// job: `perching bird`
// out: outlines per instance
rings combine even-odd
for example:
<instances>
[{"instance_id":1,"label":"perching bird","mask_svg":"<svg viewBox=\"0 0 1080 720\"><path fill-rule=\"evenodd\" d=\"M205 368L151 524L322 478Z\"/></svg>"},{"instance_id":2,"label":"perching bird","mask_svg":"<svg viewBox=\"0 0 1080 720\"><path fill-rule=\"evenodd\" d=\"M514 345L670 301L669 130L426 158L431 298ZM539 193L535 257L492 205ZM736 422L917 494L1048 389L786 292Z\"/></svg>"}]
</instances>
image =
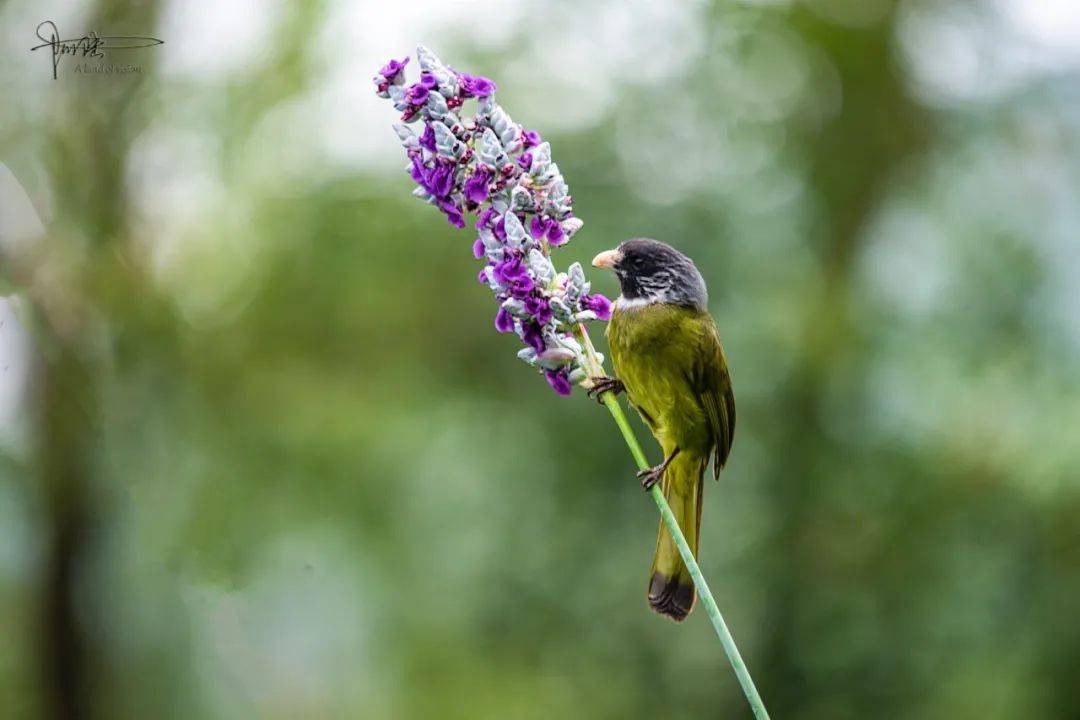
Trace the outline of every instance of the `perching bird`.
<instances>
[{"instance_id":1,"label":"perching bird","mask_svg":"<svg viewBox=\"0 0 1080 720\"><path fill-rule=\"evenodd\" d=\"M660 465L639 473L646 491L660 480L662 490L696 558L699 544L704 474L711 458L716 478L730 453L735 423L735 406L726 360L713 318L708 312L706 286L699 271L690 259L665 243L641 237L623 242L618 248L598 254L592 265L613 270L619 281L622 293L615 303L607 332L616 378L603 378L595 383L589 394L624 391L663 449L664 459ZM648 587L648 600L652 609L677 621L684 619L694 606L695 592L692 578L662 521Z\"/></svg>"}]
</instances>

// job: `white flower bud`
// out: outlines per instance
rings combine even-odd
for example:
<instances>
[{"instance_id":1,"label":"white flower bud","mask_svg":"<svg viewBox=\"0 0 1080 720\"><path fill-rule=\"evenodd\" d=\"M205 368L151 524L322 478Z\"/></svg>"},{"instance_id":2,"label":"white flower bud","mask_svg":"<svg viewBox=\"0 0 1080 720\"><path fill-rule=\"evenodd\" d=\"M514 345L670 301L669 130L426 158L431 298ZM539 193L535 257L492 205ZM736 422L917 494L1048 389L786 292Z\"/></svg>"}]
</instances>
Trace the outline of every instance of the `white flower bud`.
<instances>
[{"instance_id":1,"label":"white flower bud","mask_svg":"<svg viewBox=\"0 0 1080 720\"><path fill-rule=\"evenodd\" d=\"M388 93L396 111L403 112L411 106L406 97L406 92L403 86L397 85L390 85L388 88ZM414 116L409 122L415 121L418 116Z\"/></svg>"},{"instance_id":2,"label":"white flower bud","mask_svg":"<svg viewBox=\"0 0 1080 720\"><path fill-rule=\"evenodd\" d=\"M535 206L531 193L524 186L516 185L511 192L511 207L516 211L526 211L531 212Z\"/></svg>"},{"instance_id":3,"label":"white flower bud","mask_svg":"<svg viewBox=\"0 0 1080 720\"><path fill-rule=\"evenodd\" d=\"M429 93L427 100L424 106L432 119L437 120L443 120L449 114L449 108L445 98L439 93Z\"/></svg>"},{"instance_id":4,"label":"white flower bud","mask_svg":"<svg viewBox=\"0 0 1080 720\"><path fill-rule=\"evenodd\" d=\"M568 239L571 238L580 230L583 225L583 221L575 217L570 217L560 222L561 227L566 234Z\"/></svg>"},{"instance_id":5,"label":"white flower bud","mask_svg":"<svg viewBox=\"0 0 1080 720\"><path fill-rule=\"evenodd\" d=\"M501 307L515 317L526 317L524 302L514 298L510 298L502 303Z\"/></svg>"},{"instance_id":6,"label":"white flower bud","mask_svg":"<svg viewBox=\"0 0 1080 720\"><path fill-rule=\"evenodd\" d=\"M517 138L518 132L518 128L513 122L509 116L502 107L496 104L491 110L490 115L490 124L501 143L504 149L508 151L513 148Z\"/></svg>"},{"instance_id":7,"label":"white flower bud","mask_svg":"<svg viewBox=\"0 0 1080 720\"><path fill-rule=\"evenodd\" d=\"M549 348L539 355L537 359L539 365L548 369L556 369L565 365L575 359L575 353L567 348L558 347L556 348Z\"/></svg>"},{"instance_id":8,"label":"white flower bud","mask_svg":"<svg viewBox=\"0 0 1080 720\"><path fill-rule=\"evenodd\" d=\"M530 168L530 174L535 178L540 178L546 173L551 164L551 156L550 143L544 142L530 151L532 156L532 164Z\"/></svg>"},{"instance_id":9,"label":"white flower bud","mask_svg":"<svg viewBox=\"0 0 1080 720\"><path fill-rule=\"evenodd\" d=\"M419 148L419 139L414 131L408 126L403 123L394 123L393 128L400 140L403 147L407 149Z\"/></svg>"},{"instance_id":10,"label":"white flower bud","mask_svg":"<svg viewBox=\"0 0 1080 720\"><path fill-rule=\"evenodd\" d=\"M504 190L491 197L492 206L496 213L501 215L506 213L509 208L509 200L510 202L509 192Z\"/></svg>"},{"instance_id":11,"label":"white flower bud","mask_svg":"<svg viewBox=\"0 0 1080 720\"><path fill-rule=\"evenodd\" d=\"M417 54L418 62L422 72L429 72L436 75L439 70L445 71L445 67L439 58L429 49L423 45L417 45Z\"/></svg>"},{"instance_id":12,"label":"white flower bud","mask_svg":"<svg viewBox=\"0 0 1080 720\"><path fill-rule=\"evenodd\" d=\"M436 145L436 151L438 155L446 157L459 157L464 151L464 146L453 134L450 130L443 122L436 121L431 123L434 130Z\"/></svg>"},{"instance_id":13,"label":"white flower bud","mask_svg":"<svg viewBox=\"0 0 1080 720\"><path fill-rule=\"evenodd\" d=\"M504 214L505 222L504 224L507 237L507 245L514 248L520 247L527 241L527 234L521 222L513 212L508 212Z\"/></svg>"},{"instance_id":14,"label":"white flower bud","mask_svg":"<svg viewBox=\"0 0 1080 720\"><path fill-rule=\"evenodd\" d=\"M572 285L576 288L580 289L586 282L584 272L580 262L574 262L568 269L568 277Z\"/></svg>"},{"instance_id":15,"label":"white flower bud","mask_svg":"<svg viewBox=\"0 0 1080 720\"><path fill-rule=\"evenodd\" d=\"M549 285L554 279L556 275L555 269L550 259L538 250L533 249L528 252L528 265L542 285Z\"/></svg>"},{"instance_id":16,"label":"white flower bud","mask_svg":"<svg viewBox=\"0 0 1080 720\"><path fill-rule=\"evenodd\" d=\"M535 365L537 360L537 352L531 347L521 349L517 354L517 357L530 365Z\"/></svg>"},{"instance_id":17,"label":"white flower bud","mask_svg":"<svg viewBox=\"0 0 1080 720\"><path fill-rule=\"evenodd\" d=\"M579 355L584 351L581 345L572 335L564 334L558 338L560 346L569 350L576 355Z\"/></svg>"},{"instance_id":18,"label":"white flower bud","mask_svg":"<svg viewBox=\"0 0 1080 720\"><path fill-rule=\"evenodd\" d=\"M572 321L572 314L569 308L561 298L554 297L549 301L549 305L553 313L554 317L564 323L568 323Z\"/></svg>"},{"instance_id":19,"label":"white flower bud","mask_svg":"<svg viewBox=\"0 0 1080 720\"><path fill-rule=\"evenodd\" d=\"M481 161L486 165L493 167L500 167L504 162L505 154L501 145L497 137L489 128L485 128L481 136L479 155Z\"/></svg>"}]
</instances>

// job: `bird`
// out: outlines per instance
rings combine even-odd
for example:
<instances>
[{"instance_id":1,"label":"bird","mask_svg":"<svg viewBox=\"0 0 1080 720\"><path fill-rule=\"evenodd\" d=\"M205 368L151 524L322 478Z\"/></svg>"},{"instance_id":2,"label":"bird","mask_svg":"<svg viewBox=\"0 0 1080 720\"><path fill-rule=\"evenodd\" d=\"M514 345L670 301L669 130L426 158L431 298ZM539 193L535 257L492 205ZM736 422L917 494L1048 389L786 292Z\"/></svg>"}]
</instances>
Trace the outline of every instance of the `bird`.
<instances>
[{"instance_id":1,"label":"bird","mask_svg":"<svg viewBox=\"0 0 1080 720\"><path fill-rule=\"evenodd\" d=\"M650 238L634 238L596 256L591 264L614 272L621 289L606 330L615 375L595 378L588 393L599 400L605 392L624 393L663 450L663 462L638 473L647 492L658 482L696 559L699 547L704 478L710 459L716 480L731 451L736 415L730 375L717 327L709 311L705 280L691 259L668 244ZM693 581L675 543L661 522L646 595L651 609L678 622L691 613L696 597Z\"/></svg>"}]
</instances>

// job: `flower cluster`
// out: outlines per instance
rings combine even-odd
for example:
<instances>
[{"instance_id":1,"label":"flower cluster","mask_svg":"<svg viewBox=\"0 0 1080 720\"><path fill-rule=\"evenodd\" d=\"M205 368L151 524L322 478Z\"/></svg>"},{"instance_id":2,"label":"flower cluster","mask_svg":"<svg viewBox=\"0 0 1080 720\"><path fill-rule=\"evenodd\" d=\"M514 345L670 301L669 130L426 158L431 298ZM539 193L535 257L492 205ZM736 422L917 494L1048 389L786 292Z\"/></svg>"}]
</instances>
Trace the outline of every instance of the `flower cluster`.
<instances>
[{"instance_id":1,"label":"flower cluster","mask_svg":"<svg viewBox=\"0 0 1080 720\"><path fill-rule=\"evenodd\" d=\"M453 71L423 46L418 48L420 81L407 86L403 75L410 58L389 61L374 78L378 95L391 101L403 120L394 127L410 159L406 170L418 186L412 194L439 208L451 224L464 229L467 215L474 214L477 237L472 247L475 257L486 262L477 279L491 288L500 304L493 323L500 332L517 334L525 346L518 354L521 359L542 371L556 392L569 396L573 384L586 378L586 358L573 329L581 322L610 318L611 304L604 296L591 293L580 263L575 263L565 272L557 272L550 259L550 248L566 243L583 225L573 214L567 184L552 159L550 147L536 132L516 124L494 100L495 83L487 78ZM467 99L477 99L476 115L465 121L457 113ZM414 130L407 123L422 122L422 130Z\"/></svg>"}]
</instances>

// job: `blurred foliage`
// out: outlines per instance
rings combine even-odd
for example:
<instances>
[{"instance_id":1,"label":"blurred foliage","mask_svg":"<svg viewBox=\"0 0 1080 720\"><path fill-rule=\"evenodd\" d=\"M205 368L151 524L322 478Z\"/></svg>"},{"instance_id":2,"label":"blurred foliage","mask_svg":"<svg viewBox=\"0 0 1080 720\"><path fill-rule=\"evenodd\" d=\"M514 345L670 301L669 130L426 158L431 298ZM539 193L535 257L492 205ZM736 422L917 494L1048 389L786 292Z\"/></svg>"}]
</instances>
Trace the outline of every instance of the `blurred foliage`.
<instances>
[{"instance_id":1,"label":"blurred foliage","mask_svg":"<svg viewBox=\"0 0 1080 720\"><path fill-rule=\"evenodd\" d=\"M455 66L495 77L507 110L549 138L586 228L559 256L563 266L641 234L673 242L700 263L731 364L740 416L734 451L720 484L707 487L701 562L774 718L1068 718L1080 716L1080 536L1080 242L1080 134L1078 14L1068 3L1015 0L816 0L804 2L453 4L396 8L366 3L171 2L0 4L6 102L0 108L0 274L18 293L0 306L0 616L0 716L17 717L516 718L747 717L749 713L703 612L678 627L649 613L643 594L658 521L611 419L579 393L564 401L513 357L515 342L493 332L490 293L476 282L469 237L411 198L387 108L372 95L367 79L382 62L423 40ZM158 35L167 44L129 56L143 71L129 76L74 76L69 58L53 82L46 58L26 50L46 16L71 33ZM595 276L597 289L615 294L613 280Z\"/></svg>"}]
</instances>

